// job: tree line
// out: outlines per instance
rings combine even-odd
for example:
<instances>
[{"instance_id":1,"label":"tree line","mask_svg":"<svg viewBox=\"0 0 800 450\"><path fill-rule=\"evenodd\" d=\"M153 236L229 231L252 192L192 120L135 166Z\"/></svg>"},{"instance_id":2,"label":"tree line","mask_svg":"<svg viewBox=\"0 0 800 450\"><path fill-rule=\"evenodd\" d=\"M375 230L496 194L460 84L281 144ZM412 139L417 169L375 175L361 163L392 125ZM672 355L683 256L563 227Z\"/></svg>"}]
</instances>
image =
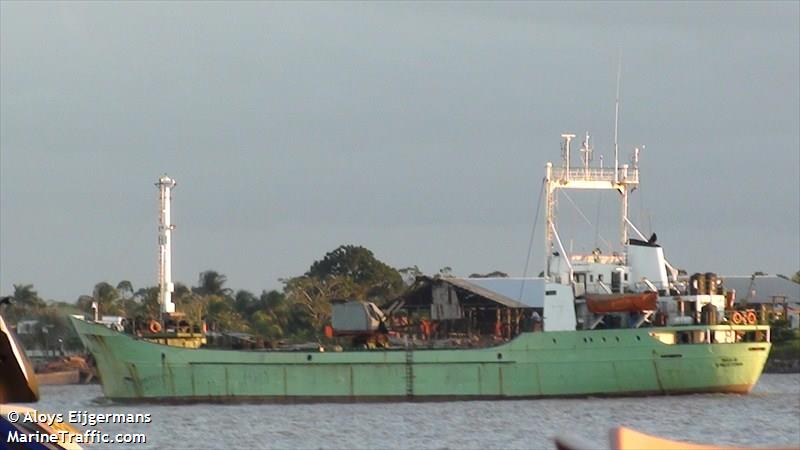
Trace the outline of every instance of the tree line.
<instances>
[{"instance_id":1,"label":"tree line","mask_svg":"<svg viewBox=\"0 0 800 450\"><path fill-rule=\"evenodd\" d=\"M313 263L303 275L280 280L283 285L282 290L264 290L258 294L243 289L235 290L227 286L227 276L214 270L200 272L196 286L176 283L172 297L177 310L185 314L189 322L205 321L210 330L249 333L268 341L295 341L316 340L331 317L331 301L339 299L353 299L370 301L380 304L398 297L422 273L416 266L399 269L392 267L377 259L371 251L361 246L342 245ZM102 316L122 316L139 320L145 320L160 317L159 286L135 288L129 280L122 280L115 284L105 281L97 283L90 294L80 296L76 303L58 302L44 302L31 284L16 284L10 298L12 303L1 311L11 325L26 320L38 321L38 338L54 341L61 338L68 348L80 348L80 342L66 319L69 314L92 315L92 305L96 303ZM439 276L448 276L451 271L450 267L441 269Z\"/></svg>"}]
</instances>

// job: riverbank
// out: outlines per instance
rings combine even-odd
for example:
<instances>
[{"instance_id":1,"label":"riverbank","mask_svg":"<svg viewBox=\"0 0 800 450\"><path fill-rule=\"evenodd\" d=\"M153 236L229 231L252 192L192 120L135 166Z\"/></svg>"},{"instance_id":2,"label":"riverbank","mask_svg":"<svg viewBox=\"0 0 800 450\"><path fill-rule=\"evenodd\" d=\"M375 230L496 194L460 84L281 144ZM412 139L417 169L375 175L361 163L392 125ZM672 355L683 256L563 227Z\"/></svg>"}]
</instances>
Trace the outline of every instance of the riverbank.
<instances>
[{"instance_id":1,"label":"riverbank","mask_svg":"<svg viewBox=\"0 0 800 450\"><path fill-rule=\"evenodd\" d=\"M788 341L774 344L772 348L764 370L767 373L800 373L800 338L795 338Z\"/></svg>"}]
</instances>

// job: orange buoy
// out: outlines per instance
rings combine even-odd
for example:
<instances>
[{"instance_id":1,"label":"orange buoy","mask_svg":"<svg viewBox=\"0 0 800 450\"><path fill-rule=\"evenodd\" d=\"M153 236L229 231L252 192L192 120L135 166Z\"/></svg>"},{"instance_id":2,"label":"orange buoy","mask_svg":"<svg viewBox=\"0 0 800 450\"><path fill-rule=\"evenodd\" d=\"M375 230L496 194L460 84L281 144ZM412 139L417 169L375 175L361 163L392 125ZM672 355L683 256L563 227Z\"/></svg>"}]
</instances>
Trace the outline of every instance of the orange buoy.
<instances>
[{"instance_id":1,"label":"orange buoy","mask_svg":"<svg viewBox=\"0 0 800 450\"><path fill-rule=\"evenodd\" d=\"M324 326L324 333L325 337L330 338L332 338L334 335L334 331L333 327L329 324Z\"/></svg>"},{"instance_id":2,"label":"orange buoy","mask_svg":"<svg viewBox=\"0 0 800 450\"><path fill-rule=\"evenodd\" d=\"M155 320L151 320L149 323L149 329L151 333L159 333L162 329L161 324Z\"/></svg>"},{"instance_id":3,"label":"orange buoy","mask_svg":"<svg viewBox=\"0 0 800 450\"><path fill-rule=\"evenodd\" d=\"M738 325L740 325L744 323L745 317L738 311L734 311L732 314L731 321L732 319L733 324Z\"/></svg>"},{"instance_id":4,"label":"orange buoy","mask_svg":"<svg viewBox=\"0 0 800 450\"><path fill-rule=\"evenodd\" d=\"M755 325L757 322L757 317L754 311L751 310L746 313L746 319L747 323L751 325Z\"/></svg>"}]
</instances>

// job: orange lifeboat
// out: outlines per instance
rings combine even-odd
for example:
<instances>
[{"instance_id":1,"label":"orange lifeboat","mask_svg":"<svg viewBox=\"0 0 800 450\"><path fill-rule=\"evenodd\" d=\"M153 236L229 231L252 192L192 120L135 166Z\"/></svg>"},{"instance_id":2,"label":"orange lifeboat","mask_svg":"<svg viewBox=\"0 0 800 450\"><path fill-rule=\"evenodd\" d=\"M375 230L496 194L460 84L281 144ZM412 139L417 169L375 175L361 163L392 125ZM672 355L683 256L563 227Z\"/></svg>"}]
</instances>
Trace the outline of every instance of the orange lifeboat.
<instances>
[{"instance_id":1,"label":"orange lifeboat","mask_svg":"<svg viewBox=\"0 0 800 450\"><path fill-rule=\"evenodd\" d=\"M585 296L588 309L594 313L633 312L657 310L657 292L645 292L643 293L619 294L590 294Z\"/></svg>"}]
</instances>

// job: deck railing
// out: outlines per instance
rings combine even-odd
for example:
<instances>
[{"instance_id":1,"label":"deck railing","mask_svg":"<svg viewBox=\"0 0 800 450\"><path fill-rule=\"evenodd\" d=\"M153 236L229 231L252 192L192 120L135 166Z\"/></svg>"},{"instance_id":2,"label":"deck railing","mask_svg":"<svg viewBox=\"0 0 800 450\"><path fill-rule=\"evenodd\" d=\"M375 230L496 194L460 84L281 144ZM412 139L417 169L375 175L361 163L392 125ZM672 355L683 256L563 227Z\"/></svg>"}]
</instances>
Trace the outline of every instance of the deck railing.
<instances>
[{"instance_id":1,"label":"deck railing","mask_svg":"<svg viewBox=\"0 0 800 450\"><path fill-rule=\"evenodd\" d=\"M613 264L623 265L625 263L625 259L624 255L618 254L616 252L612 254L570 254L570 261L574 264L586 264L590 263Z\"/></svg>"},{"instance_id":2,"label":"deck railing","mask_svg":"<svg viewBox=\"0 0 800 450\"><path fill-rule=\"evenodd\" d=\"M553 179L559 179L581 181L614 181L614 168L572 168L568 169L560 168L553 168ZM618 180L630 183L639 183L639 177L638 169L620 167L618 170Z\"/></svg>"}]
</instances>

